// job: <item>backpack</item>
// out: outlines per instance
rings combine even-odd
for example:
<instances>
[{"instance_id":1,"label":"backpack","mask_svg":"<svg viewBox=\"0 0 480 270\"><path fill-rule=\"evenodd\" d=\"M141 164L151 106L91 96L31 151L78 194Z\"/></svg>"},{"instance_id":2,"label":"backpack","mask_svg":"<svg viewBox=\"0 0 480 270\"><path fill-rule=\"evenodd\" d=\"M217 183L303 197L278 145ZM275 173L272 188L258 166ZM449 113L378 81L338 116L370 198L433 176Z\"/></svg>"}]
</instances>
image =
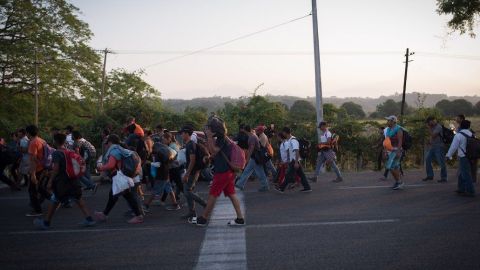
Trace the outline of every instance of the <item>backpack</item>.
<instances>
[{"instance_id":1,"label":"backpack","mask_svg":"<svg viewBox=\"0 0 480 270\"><path fill-rule=\"evenodd\" d=\"M147 159L148 155L148 153L144 139L142 139L142 138L138 140L136 146L136 150L135 150L143 162L144 161Z\"/></svg>"},{"instance_id":2,"label":"backpack","mask_svg":"<svg viewBox=\"0 0 480 270\"><path fill-rule=\"evenodd\" d=\"M209 155L208 151L204 145L196 143L195 156L195 162L194 169L197 170L202 170L206 168L208 166L209 162L207 161L205 161L205 157L209 156Z\"/></svg>"},{"instance_id":3,"label":"backpack","mask_svg":"<svg viewBox=\"0 0 480 270\"><path fill-rule=\"evenodd\" d=\"M299 153L301 158L303 159L307 158L310 151L311 143L307 140L304 138L299 139L301 140L297 140L299 143Z\"/></svg>"},{"instance_id":4,"label":"backpack","mask_svg":"<svg viewBox=\"0 0 480 270\"><path fill-rule=\"evenodd\" d=\"M136 152L125 149L125 151L131 152L130 153L130 155L123 155L122 153L122 159L121 172L126 176L132 178L138 175L140 173L137 169L141 161L140 158Z\"/></svg>"},{"instance_id":5,"label":"backpack","mask_svg":"<svg viewBox=\"0 0 480 270\"><path fill-rule=\"evenodd\" d=\"M271 157L268 152L268 150L267 148L260 145L260 148L256 149L254 149L252 156L252 157L255 161L257 164L262 165L266 164L271 158Z\"/></svg>"},{"instance_id":6,"label":"backpack","mask_svg":"<svg viewBox=\"0 0 480 270\"><path fill-rule=\"evenodd\" d=\"M444 144L451 144L455 135L453 131L452 130L448 128L443 125L442 126L442 132L440 133L440 137L441 137Z\"/></svg>"},{"instance_id":7,"label":"backpack","mask_svg":"<svg viewBox=\"0 0 480 270\"><path fill-rule=\"evenodd\" d=\"M248 143L248 139L249 139L248 135L242 132L240 132L237 136L237 138L238 146L243 149L247 149L249 148Z\"/></svg>"},{"instance_id":8,"label":"backpack","mask_svg":"<svg viewBox=\"0 0 480 270\"><path fill-rule=\"evenodd\" d=\"M84 175L86 171L86 165L85 161L80 155L73 151L69 150L64 150L62 151L65 157L66 165L66 173L69 178L70 179L74 180L78 179Z\"/></svg>"},{"instance_id":9,"label":"backpack","mask_svg":"<svg viewBox=\"0 0 480 270\"><path fill-rule=\"evenodd\" d=\"M412 147L413 143L413 139L409 132L406 130L402 128L403 134L403 138L402 147L404 150L408 150Z\"/></svg>"},{"instance_id":10,"label":"backpack","mask_svg":"<svg viewBox=\"0 0 480 270\"><path fill-rule=\"evenodd\" d=\"M461 132L458 133L462 134L465 138L466 136L467 142L466 148L465 150L460 148L465 155L469 160L475 160L480 158L480 139L474 137L473 135L469 137L465 133Z\"/></svg>"},{"instance_id":11,"label":"backpack","mask_svg":"<svg viewBox=\"0 0 480 270\"><path fill-rule=\"evenodd\" d=\"M53 161L52 154L57 150L47 144L49 143L44 142L46 143L43 146L43 157L41 161L40 162L45 169L50 170L52 169L53 164L52 159Z\"/></svg>"},{"instance_id":12,"label":"backpack","mask_svg":"<svg viewBox=\"0 0 480 270\"><path fill-rule=\"evenodd\" d=\"M221 150L220 151L220 152L225 159L232 170L236 172L244 169L246 161L245 154L245 153L241 147L230 140L230 148L231 146L230 158L227 157L225 153Z\"/></svg>"},{"instance_id":13,"label":"backpack","mask_svg":"<svg viewBox=\"0 0 480 270\"><path fill-rule=\"evenodd\" d=\"M20 152L16 151L4 146L0 146L1 147L0 152L0 163L2 166L6 166L12 164L13 164L19 160L22 156Z\"/></svg>"},{"instance_id":14,"label":"backpack","mask_svg":"<svg viewBox=\"0 0 480 270\"><path fill-rule=\"evenodd\" d=\"M173 160L175 156L174 155L170 147L162 143L157 142L157 143L154 144L152 153L154 154L155 160L157 162L165 163L166 162Z\"/></svg>"}]
</instances>

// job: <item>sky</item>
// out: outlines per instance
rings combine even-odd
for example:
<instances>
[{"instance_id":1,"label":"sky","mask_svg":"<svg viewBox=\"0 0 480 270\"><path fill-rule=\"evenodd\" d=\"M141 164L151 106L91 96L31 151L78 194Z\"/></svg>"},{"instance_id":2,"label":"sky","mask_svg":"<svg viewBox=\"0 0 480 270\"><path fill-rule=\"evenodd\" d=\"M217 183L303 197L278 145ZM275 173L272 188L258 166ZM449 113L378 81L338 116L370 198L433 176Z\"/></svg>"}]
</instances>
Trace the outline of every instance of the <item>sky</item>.
<instances>
[{"instance_id":1,"label":"sky","mask_svg":"<svg viewBox=\"0 0 480 270\"><path fill-rule=\"evenodd\" d=\"M315 96L315 78L313 48L312 15L276 28L204 52L183 57L166 62L166 60L218 44L307 15L311 12L311 0L70 0L76 6L81 10L80 19L88 23L94 35L89 45L96 49L107 48L117 53L107 55L107 70L123 68L129 71L144 69L143 79L160 91L163 98L170 99L174 98L189 99L199 97L222 96L238 97L252 95L254 88L263 83L257 93L261 95L289 95L302 97ZM407 92L441 93L453 96L480 95L480 25L477 30L478 37L474 39L466 35L450 34L446 24L448 17L436 14L436 0L347 0L341 1L317 0L322 88L324 97L375 97L402 92L405 67L405 51L407 47L416 54L411 56L408 72Z\"/></svg>"}]
</instances>

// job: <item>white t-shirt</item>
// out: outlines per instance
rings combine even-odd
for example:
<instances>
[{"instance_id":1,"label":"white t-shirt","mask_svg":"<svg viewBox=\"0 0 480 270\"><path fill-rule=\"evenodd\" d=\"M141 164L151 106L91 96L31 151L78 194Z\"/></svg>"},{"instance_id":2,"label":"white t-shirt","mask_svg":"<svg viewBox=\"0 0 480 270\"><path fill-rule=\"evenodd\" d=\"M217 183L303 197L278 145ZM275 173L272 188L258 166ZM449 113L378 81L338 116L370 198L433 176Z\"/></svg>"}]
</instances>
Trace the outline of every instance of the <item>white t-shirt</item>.
<instances>
[{"instance_id":1,"label":"white t-shirt","mask_svg":"<svg viewBox=\"0 0 480 270\"><path fill-rule=\"evenodd\" d=\"M288 161L292 161L296 160L296 152L300 151L299 150L299 144L298 140L294 137L292 136L287 142L288 149L287 153L288 153L287 155L290 160Z\"/></svg>"},{"instance_id":2,"label":"white t-shirt","mask_svg":"<svg viewBox=\"0 0 480 270\"><path fill-rule=\"evenodd\" d=\"M329 138L332 138L332 136L331 132L327 130L328 131L322 132L321 131L320 142L321 143L327 143Z\"/></svg>"},{"instance_id":3,"label":"white t-shirt","mask_svg":"<svg viewBox=\"0 0 480 270\"><path fill-rule=\"evenodd\" d=\"M281 161L283 163L287 163L288 161L288 143L287 141L283 141L280 145L279 149Z\"/></svg>"}]
</instances>

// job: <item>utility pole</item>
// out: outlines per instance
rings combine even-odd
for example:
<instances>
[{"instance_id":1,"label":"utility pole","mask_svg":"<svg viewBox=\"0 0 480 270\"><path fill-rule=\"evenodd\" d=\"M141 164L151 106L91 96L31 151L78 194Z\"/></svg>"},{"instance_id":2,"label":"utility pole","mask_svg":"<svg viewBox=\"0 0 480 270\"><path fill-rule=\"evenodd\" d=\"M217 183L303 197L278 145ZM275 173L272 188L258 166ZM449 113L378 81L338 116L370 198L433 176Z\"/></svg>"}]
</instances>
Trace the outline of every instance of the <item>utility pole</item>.
<instances>
[{"instance_id":1,"label":"utility pole","mask_svg":"<svg viewBox=\"0 0 480 270\"><path fill-rule=\"evenodd\" d=\"M319 40L318 33L317 10L316 0L312 0L312 14L313 30L314 52L315 74L315 78L316 100L316 108L317 124L316 126L317 130L318 140L320 143L320 131L318 128L319 123L323 120L323 112L322 93L321 76L320 61Z\"/></svg>"},{"instance_id":2,"label":"utility pole","mask_svg":"<svg viewBox=\"0 0 480 270\"><path fill-rule=\"evenodd\" d=\"M35 105L35 124L38 128L39 122L39 99L38 80L38 60L37 51L35 47L34 53L35 63L34 61L35 72L34 85Z\"/></svg>"},{"instance_id":3,"label":"utility pole","mask_svg":"<svg viewBox=\"0 0 480 270\"><path fill-rule=\"evenodd\" d=\"M413 55L415 53L413 52L409 53L409 48L407 48L406 51L405 58L406 56L405 67L404 79L403 90L402 101L401 105L401 109L400 120L403 125L403 119L405 103L406 92L406 88L408 69L408 63L413 61L414 60L409 60L409 56Z\"/></svg>"},{"instance_id":4,"label":"utility pole","mask_svg":"<svg viewBox=\"0 0 480 270\"><path fill-rule=\"evenodd\" d=\"M111 52L106 48L103 51L104 55L104 59L102 77L102 87L100 97L100 112L103 113L104 105L105 83L106 85L106 70L107 54Z\"/></svg>"}]
</instances>

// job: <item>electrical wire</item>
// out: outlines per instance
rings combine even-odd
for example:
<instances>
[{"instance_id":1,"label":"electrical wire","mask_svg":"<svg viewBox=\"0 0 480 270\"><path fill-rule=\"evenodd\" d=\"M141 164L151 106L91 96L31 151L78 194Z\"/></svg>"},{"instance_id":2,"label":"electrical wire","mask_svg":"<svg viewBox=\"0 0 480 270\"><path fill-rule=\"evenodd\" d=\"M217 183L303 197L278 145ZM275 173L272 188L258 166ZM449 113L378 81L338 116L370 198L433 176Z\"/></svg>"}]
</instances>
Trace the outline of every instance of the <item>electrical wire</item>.
<instances>
[{"instance_id":1,"label":"electrical wire","mask_svg":"<svg viewBox=\"0 0 480 270\"><path fill-rule=\"evenodd\" d=\"M149 65L142 68L145 69L150 68L155 66L173 61L190 56L196 54L206 51L235 42L236 41L250 37L264 32L269 31L274 29L294 22L305 18L311 16L311 13L297 18L295 18L279 24L262 29L258 31L243 35L239 37L226 41L204 48L187 53L174 57L155 63Z\"/></svg>"}]
</instances>

